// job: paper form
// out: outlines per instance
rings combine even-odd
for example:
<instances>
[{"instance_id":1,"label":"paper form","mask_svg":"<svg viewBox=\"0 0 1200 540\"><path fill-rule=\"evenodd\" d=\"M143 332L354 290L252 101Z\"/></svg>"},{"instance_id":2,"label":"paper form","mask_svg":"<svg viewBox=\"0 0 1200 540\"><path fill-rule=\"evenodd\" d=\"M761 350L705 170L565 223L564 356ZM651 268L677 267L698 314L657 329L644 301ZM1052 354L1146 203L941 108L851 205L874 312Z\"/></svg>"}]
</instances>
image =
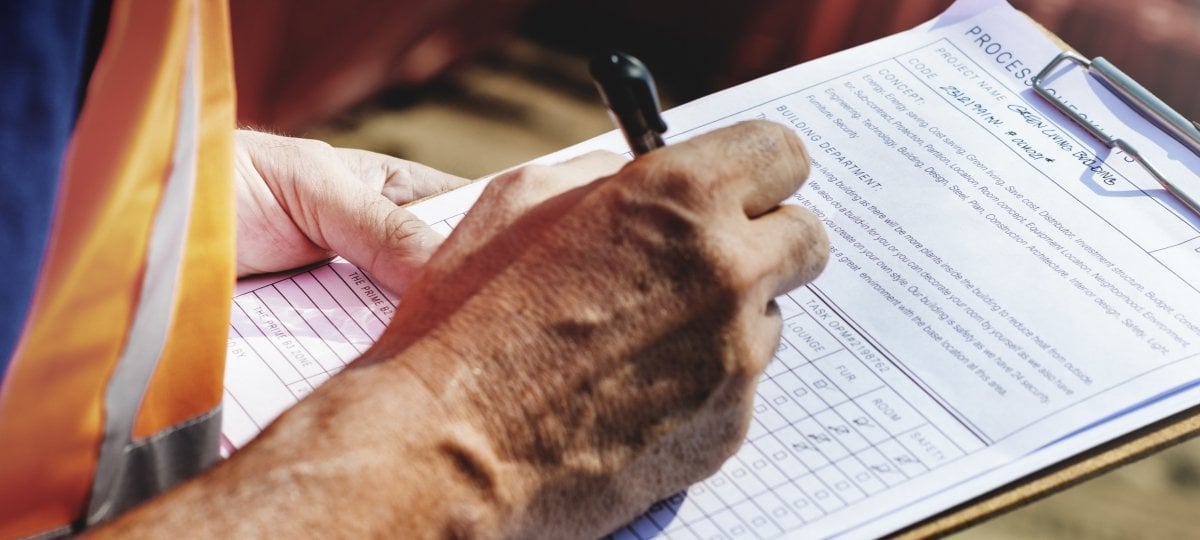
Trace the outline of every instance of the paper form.
<instances>
[{"instance_id":1,"label":"paper form","mask_svg":"<svg viewBox=\"0 0 1200 540\"><path fill-rule=\"evenodd\" d=\"M1023 17L1001 1L960 1L943 16L912 31L795 67L669 111L669 142L742 120L762 117L789 125L805 140L813 165L809 183L787 202L807 207L824 220L833 246L829 266L817 280L778 299L785 319L781 342L760 383L747 443L717 474L652 507L643 518L614 533L616 538L874 537L884 535L1200 401L1200 220L1167 195L1138 165L1098 144L1034 95L1028 80L1059 51ZM346 363L382 329L396 301L348 263L336 262L279 281L242 284L235 300L226 387L226 439L234 448ZM1107 129L1124 136L1176 181L1200 177L1200 161L1076 70L1050 85ZM483 187L476 185L414 206L422 218L449 233ZM612 133L542 158L553 162L595 148L625 151L620 135Z\"/></svg>"}]
</instances>

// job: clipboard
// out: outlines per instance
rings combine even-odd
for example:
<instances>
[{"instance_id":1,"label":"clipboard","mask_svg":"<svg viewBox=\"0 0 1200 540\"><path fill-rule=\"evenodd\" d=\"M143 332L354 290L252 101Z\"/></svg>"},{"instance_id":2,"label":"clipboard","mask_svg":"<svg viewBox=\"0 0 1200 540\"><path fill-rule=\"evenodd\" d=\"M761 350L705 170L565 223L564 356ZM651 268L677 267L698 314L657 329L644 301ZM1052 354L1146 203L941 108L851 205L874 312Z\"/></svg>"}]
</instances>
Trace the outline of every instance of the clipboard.
<instances>
[{"instance_id":1,"label":"clipboard","mask_svg":"<svg viewBox=\"0 0 1200 540\"><path fill-rule=\"evenodd\" d=\"M1028 475L896 532L891 537L904 539L938 537L959 531L998 515L1021 507L1200 435L1200 403L1187 409ZM1166 178L1126 140L1109 134L1058 98L1048 86L1047 77L1066 62L1085 70L1150 122L1168 133L1196 155L1200 156L1200 122L1188 120L1108 61L1100 57L1089 60L1074 51L1053 33L1043 28L1044 32L1066 49L1047 64L1033 79L1033 89L1039 96L1109 148L1123 151L1145 168L1165 189L1200 217L1200 178L1185 186Z\"/></svg>"},{"instance_id":2,"label":"clipboard","mask_svg":"<svg viewBox=\"0 0 1200 540\"><path fill-rule=\"evenodd\" d=\"M1065 50L1044 67L1032 80L1034 92L1109 148L1121 150L1147 170L1163 188L1200 216L1200 186L1185 186L1171 180L1164 175L1131 144L1124 139L1106 132L1099 126L1060 99L1047 85L1047 77L1065 63L1073 64L1085 70L1122 100L1154 125L1166 132L1195 154L1200 156L1200 123L1185 118L1106 59L1097 57L1090 60L1071 50Z\"/></svg>"},{"instance_id":3,"label":"clipboard","mask_svg":"<svg viewBox=\"0 0 1200 540\"><path fill-rule=\"evenodd\" d=\"M959 531L998 515L1022 507L1096 477L1112 470L1193 438L1200 434L1200 404L1186 410L1138 429L1125 435L1007 484L988 493L965 502L895 533L893 537L907 539L938 537Z\"/></svg>"}]
</instances>

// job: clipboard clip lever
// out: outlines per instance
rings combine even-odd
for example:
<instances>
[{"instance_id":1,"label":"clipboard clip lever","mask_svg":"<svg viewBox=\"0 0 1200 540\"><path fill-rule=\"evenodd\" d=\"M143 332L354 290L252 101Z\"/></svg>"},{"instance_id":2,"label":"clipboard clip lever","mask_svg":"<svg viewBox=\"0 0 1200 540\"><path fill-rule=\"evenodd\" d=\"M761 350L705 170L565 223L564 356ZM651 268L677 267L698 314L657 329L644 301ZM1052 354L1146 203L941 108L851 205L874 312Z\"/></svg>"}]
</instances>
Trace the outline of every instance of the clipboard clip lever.
<instances>
[{"instance_id":1,"label":"clipboard clip lever","mask_svg":"<svg viewBox=\"0 0 1200 540\"><path fill-rule=\"evenodd\" d=\"M1107 60L1099 56L1090 60L1070 51L1063 51L1032 78L1033 89L1041 97L1108 147L1119 149L1147 170L1162 187L1200 216L1200 202L1169 180L1137 151L1128 141L1105 133L1098 125L1067 104L1046 86L1046 78L1061 64L1068 62L1080 66L1146 119L1165 131L1200 157L1200 122L1189 121Z\"/></svg>"}]
</instances>

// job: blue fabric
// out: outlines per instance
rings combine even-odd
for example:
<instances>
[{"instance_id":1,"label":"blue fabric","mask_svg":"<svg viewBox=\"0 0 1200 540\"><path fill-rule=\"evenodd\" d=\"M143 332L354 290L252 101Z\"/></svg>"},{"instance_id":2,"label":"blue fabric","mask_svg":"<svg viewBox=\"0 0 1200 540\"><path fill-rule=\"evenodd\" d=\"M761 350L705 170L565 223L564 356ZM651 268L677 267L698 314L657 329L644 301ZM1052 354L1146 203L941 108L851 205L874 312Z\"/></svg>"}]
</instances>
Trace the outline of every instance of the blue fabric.
<instances>
[{"instance_id":1,"label":"blue fabric","mask_svg":"<svg viewBox=\"0 0 1200 540\"><path fill-rule=\"evenodd\" d=\"M2 0L0 4L0 258L5 270L0 276L0 382L4 376L23 327L47 241L64 151L78 113L80 96L86 80L88 30L92 9L91 0Z\"/></svg>"}]
</instances>

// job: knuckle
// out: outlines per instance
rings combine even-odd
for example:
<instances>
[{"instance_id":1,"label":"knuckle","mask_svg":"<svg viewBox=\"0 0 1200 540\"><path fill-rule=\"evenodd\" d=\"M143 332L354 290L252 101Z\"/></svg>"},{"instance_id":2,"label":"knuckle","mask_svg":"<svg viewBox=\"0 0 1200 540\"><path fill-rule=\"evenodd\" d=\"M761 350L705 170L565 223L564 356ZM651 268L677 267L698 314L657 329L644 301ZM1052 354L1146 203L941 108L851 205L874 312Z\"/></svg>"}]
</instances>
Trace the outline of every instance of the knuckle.
<instances>
[{"instance_id":1,"label":"knuckle","mask_svg":"<svg viewBox=\"0 0 1200 540\"><path fill-rule=\"evenodd\" d=\"M762 126L761 136L757 139L763 153L770 160L778 161L789 174L795 178L797 186L807 178L810 172L809 157L805 145L796 133L791 129L775 122L759 121Z\"/></svg>"},{"instance_id":2,"label":"knuckle","mask_svg":"<svg viewBox=\"0 0 1200 540\"><path fill-rule=\"evenodd\" d=\"M784 147L777 150L790 152L805 156L806 152L804 145L794 130L780 123L766 120L752 120L737 125L751 132L740 136L741 138L761 140L763 144Z\"/></svg>"},{"instance_id":3,"label":"knuckle","mask_svg":"<svg viewBox=\"0 0 1200 540\"><path fill-rule=\"evenodd\" d=\"M628 188L693 209L708 207L714 202L711 181L707 176L707 169L696 166L696 161L689 158L690 152L658 152L644 156L626 166L623 184Z\"/></svg>"},{"instance_id":4,"label":"knuckle","mask_svg":"<svg viewBox=\"0 0 1200 540\"><path fill-rule=\"evenodd\" d=\"M830 243L826 230L818 217L806 210L797 207L797 211L791 213L797 222L796 227L800 235L799 240L793 243L793 256L804 262L801 268L801 279L809 282L822 272L827 263L830 250Z\"/></svg>"},{"instance_id":5,"label":"knuckle","mask_svg":"<svg viewBox=\"0 0 1200 540\"><path fill-rule=\"evenodd\" d=\"M412 215L405 212L393 212L389 217L388 230L389 234L388 237L399 244L404 244L423 239L428 227L424 222Z\"/></svg>"},{"instance_id":6,"label":"knuckle","mask_svg":"<svg viewBox=\"0 0 1200 540\"><path fill-rule=\"evenodd\" d=\"M594 165L598 169L616 170L621 168L627 161L623 156L609 151L601 150L593 150L570 160L566 163L586 163Z\"/></svg>"},{"instance_id":7,"label":"knuckle","mask_svg":"<svg viewBox=\"0 0 1200 540\"><path fill-rule=\"evenodd\" d=\"M405 181L392 181L390 178L384 185L380 191L383 196L392 201L399 204L414 201L418 198L416 195L415 189L411 182Z\"/></svg>"},{"instance_id":8,"label":"knuckle","mask_svg":"<svg viewBox=\"0 0 1200 540\"><path fill-rule=\"evenodd\" d=\"M784 205L777 212L786 220L780 223L780 244L783 250L783 258L779 260L781 267L772 269L773 272L784 272L782 284L790 288L799 286L814 280L826 266L830 250L829 240L824 226L818 217L805 209L794 205Z\"/></svg>"},{"instance_id":9,"label":"knuckle","mask_svg":"<svg viewBox=\"0 0 1200 540\"><path fill-rule=\"evenodd\" d=\"M414 171L412 163L398 160L387 159L370 161L369 170L383 180L385 186L411 186L415 183L417 176Z\"/></svg>"},{"instance_id":10,"label":"knuckle","mask_svg":"<svg viewBox=\"0 0 1200 540\"><path fill-rule=\"evenodd\" d=\"M790 129L777 125L779 130L782 130L783 136L783 143L785 147L785 155L789 156L792 162L791 166L795 174L800 181L806 180L810 173L810 158L807 150L803 142L795 132Z\"/></svg>"},{"instance_id":11,"label":"knuckle","mask_svg":"<svg viewBox=\"0 0 1200 540\"><path fill-rule=\"evenodd\" d=\"M808 153L803 142L793 130L779 123L763 120L753 120L736 125L739 131L735 133L735 139L742 142L736 149L744 152L750 158L749 162L768 169L784 171L794 179L797 187L808 177L810 170Z\"/></svg>"},{"instance_id":12,"label":"knuckle","mask_svg":"<svg viewBox=\"0 0 1200 540\"><path fill-rule=\"evenodd\" d=\"M508 196L533 191L549 183L552 175L551 167L544 165L533 164L524 166L501 175L492 180L488 189L502 193Z\"/></svg>"},{"instance_id":13,"label":"knuckle","mask_svg":"<svg viewBox=\"0 0 1200 540\"><path fill-rule=\"evenodd\" d=\"M273 136L275 146L281 150L295 155L310 156L332 152L332 146L323 141L313 139Z\"/></svg>"},{"instance_id":14,"label":"knuckle","mask_svg":"<svg viewBox=\"0 0 1200 540\"><path fill-rule=\"evenodd\" d=\"M270 167L275 170L294 170L298 175L300 166L317 166L326 163L325 159L332 153L332 147L327 143L317 140L282 136L269 133L242 130L237 133L237 140L239 148L248 152L255 163Z\"/></svg>"},{"instance_id":15,"label":"knuckle","mask_svg":"<svg viewBox=\"0 0 1200 540\"><path fill-rule=\"evenodd\" d=\"M329 144L321 140L301 138L290 138L294 143L297 148L315 153L320 152L328 152L333 150L333 147Z\"/></svg>"},{"instance_id":16,"label":"knuckle","mask_svg":"<svg viewBox=\"0 0 1200 540\"><path fill-rule=\"evenodd\" d=\"M723 286L731 293L742 299L751 291L755 290L762 281L765 275L762 265L752 264L746 259L730 253L725 258L726 264L722 265L727 269L721 274L725 277Z\"/></svg>"},{"instance_id":17,"label":"knuckle","mask_svg":"<svg viewBox=\"0 0 1200 540\"><path fill-rule=\"evenodd\" d=\"M512 171L505 185L523 187L532 187L546 183L551 175L551 167L546 165L531 164Z\"/></svg>"},{"instance_id":18,"label":"knuckle","mask_svg":"<svg viewBox=\"0 0 1200 540\"><path fill-rule=\"evenodd\" d=\"M491 180L481 195L481 199L501 204L502 206L515 205L520 208L528 200L532 199L537 187L546 183L549 173L547 166L539 165L528 165L500 175Z\"/></svg>"},{"instance_id":19,"label":"knuckle","mask_svg":"<svg viewBox=\"0 0 1200 540\"><path fill-rule=\"evenodd\" d=\"M407 211L397 208L388 214L385 225L384 249L372 250L373 259L368 267L381 272L380 261L386 261L393 265L398 264L402 267L390 267L385 270L389 272L402 272L407 269L402 266L423 264L442 241L442 237L421 220Z\"/></svg>"}]
</instances>

